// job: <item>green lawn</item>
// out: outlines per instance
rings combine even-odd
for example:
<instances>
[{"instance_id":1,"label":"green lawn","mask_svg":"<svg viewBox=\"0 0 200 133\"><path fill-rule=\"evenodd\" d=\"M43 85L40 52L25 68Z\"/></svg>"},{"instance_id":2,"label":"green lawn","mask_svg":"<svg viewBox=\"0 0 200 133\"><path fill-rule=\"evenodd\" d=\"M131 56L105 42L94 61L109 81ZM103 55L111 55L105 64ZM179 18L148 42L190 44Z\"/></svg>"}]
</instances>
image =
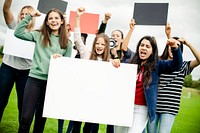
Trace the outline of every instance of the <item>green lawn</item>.
<instances>
[{"instance_id":1,"label":"green lawn","mask_svg":"<svg viewBox=\"0 0 200 133\"><path fill-rule=\"evenodd\" d=\"M195 90L183 89L182 97L181 102L181 106L179 112L179 113L176 117L175 122L173 126L172 133L200 133L200 114L199 116L200 108L200 91ZM188 92L191 92L191 98L187 98L188 94Z\"/></svg>"},{"instance_id":2,"label":"green lawn","mask_svg":"<svg viewBox=\"0 0 200 133\"><path fill-rule=\"evenodd\" d=\"M175 120L174 127L173 125L172 133L200 133L200 117L199 113L200 109L200 92L194 91L195 90L184 89L183 91L181 103L181 108L179 113ZM3 118L1 123L0 124L0 133L17 133L18 125L17 119L17 115L16 96L15 89L13 89L7 108L5 110ZM45 128L45 133L57 133L57 120L55 119L48 119ZM104 125L100 125L100 128L99 133L105 133L105 130L106 126ZM65 121L64 130L65 133L67 127L68 121ZM188 94L188 92L191 92L191 97L189 98L187 98Z\"/></svg>"},{"instance_id":3,"label":"green lawn","mask_svg":"<svg viewBox=\"0 0 200 133\"><path fill-rule=\"evenodd\" d=\"M3 56L0 52L0 66L2 62L2 58Z\"/></svg>"}]
</instances>

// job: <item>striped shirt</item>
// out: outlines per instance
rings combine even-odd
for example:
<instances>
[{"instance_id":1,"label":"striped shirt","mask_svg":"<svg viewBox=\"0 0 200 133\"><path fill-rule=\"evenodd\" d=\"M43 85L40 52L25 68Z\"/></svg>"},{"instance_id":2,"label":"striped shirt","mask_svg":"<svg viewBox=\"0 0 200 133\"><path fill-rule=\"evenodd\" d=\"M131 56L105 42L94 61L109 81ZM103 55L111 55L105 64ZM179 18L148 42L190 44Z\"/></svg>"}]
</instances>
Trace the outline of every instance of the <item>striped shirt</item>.
<instances>
[{"instance_id":1,"label":"striped shirt","mask_svg":"<svg viewBox=\"0 0 200 133\"><path fill-rule=\"evenodd\" d=\"M190 66L190 61L184 61L182 66L180 70L178 71L176 71L170 74L161 74L160 77L158 93L157 105L156 110L157 113L167 113L175 115L178 113L180 105L180 101L182 89L182 87L184 80L185 76L190 74L192 71L189 66Z\"/></svg>"}]
</instances>

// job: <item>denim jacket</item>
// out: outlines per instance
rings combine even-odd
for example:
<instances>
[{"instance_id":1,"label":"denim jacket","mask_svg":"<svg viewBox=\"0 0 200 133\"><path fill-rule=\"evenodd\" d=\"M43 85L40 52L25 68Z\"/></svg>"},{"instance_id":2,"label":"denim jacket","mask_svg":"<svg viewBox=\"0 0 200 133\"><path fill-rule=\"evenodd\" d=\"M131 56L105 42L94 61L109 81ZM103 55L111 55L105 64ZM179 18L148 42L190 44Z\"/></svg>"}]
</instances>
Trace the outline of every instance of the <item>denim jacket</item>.
<instances>
[{"instance_id":1,"label":"denim jacket","mask_svg":"<svg viewBox=\"0 0 200 133\"><path fill-rule=\"evenodd\" d=\"M158 60L156 64L156 68L152 71L152 81L148 87L144 88L144 92L148 109L148 112L151 123L154 120L156 112L157 96L158 91L158 87L159 75L163 73L169 73L180 69L182 65L183 60L182 58L182 54L180 48L176 49L178 50L172 49L173 56L173 60Z\"/></svg>"}]
</instances>

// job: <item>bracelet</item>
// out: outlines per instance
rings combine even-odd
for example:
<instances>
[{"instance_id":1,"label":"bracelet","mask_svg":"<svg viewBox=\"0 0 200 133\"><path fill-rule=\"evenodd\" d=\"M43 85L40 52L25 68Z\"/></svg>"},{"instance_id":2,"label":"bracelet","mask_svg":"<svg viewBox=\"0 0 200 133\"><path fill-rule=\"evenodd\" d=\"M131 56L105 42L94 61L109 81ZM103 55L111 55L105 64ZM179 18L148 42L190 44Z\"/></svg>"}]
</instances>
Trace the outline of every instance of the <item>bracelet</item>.
<instances>
[{"instance_id":1,"label":"bracelet","mask_svg":"<svg viewBox=\"0 0 200 133\"><path fill-rule=\"evenodd\" d=\"M119 59L118 55L117 57L112 58L114 59Z\"/></svg>"}]
</instances>

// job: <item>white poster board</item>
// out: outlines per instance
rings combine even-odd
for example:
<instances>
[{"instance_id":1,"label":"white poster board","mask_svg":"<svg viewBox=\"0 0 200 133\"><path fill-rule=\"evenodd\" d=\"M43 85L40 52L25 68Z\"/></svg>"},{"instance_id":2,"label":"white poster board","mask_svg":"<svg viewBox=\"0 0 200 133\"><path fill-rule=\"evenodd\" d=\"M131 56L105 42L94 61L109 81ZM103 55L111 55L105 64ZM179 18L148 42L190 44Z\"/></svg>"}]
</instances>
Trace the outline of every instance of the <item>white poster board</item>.
<instances>
[{"instance_id":1,"label":"white poster board","mask_svg":"<svg viewBox=\"0 0 200 133\"><path fill-rule=\"evenodd\" d=\"M50 63L48 80L47 85L44 108L43 115L45 117L79 121L90 122L106 124L126 126L131 126L133 118L133 112L135 92L136 80L137 69L137 65L131 64L125 64L121 63L121 65L118 69L114 67L111 62L104 62L70 58L64 57L55 59L51 59Z\"/></svg>"},{"instance_id":2,"label":"white poster board","mask_svg":"<svg viewBox=\"0 0 200 133\"><path fill-rule=\"evenodd\" d=\"M32 61L35 45L35 43L29 41L25 41L21 39L16 38L14 35L14 30L8 29L7 30L6 37L5 39L3 53L6 54L15 56L24 58L31 59Z\"/></svg>"}]
</instances>

